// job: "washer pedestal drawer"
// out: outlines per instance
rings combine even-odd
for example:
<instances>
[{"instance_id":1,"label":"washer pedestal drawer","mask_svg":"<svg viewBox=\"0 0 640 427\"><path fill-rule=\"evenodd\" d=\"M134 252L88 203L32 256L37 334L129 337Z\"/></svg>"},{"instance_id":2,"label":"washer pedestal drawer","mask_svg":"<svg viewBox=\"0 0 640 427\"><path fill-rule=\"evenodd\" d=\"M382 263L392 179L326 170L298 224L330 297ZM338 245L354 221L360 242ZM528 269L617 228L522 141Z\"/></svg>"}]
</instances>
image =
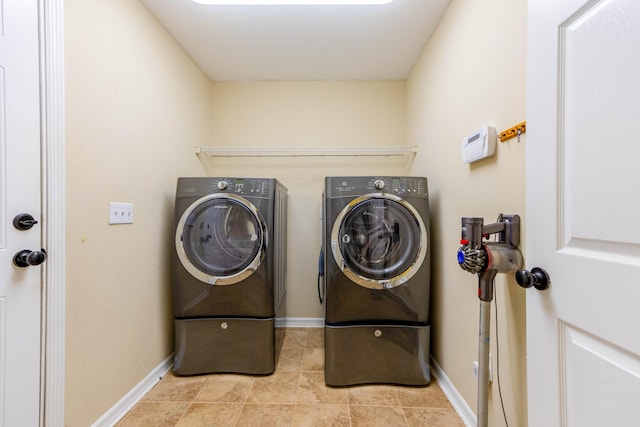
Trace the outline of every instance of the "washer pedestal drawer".
<instances>
[{"instance_id":1,"label":"washer pedestal drawer","mask_svg":"<svg viewBox=\"0 0 640 427\"><path fill-rule=\"evenodd\" d=\"M341 326L325 325L325 383L330 386L341 386L372 383L386 383L404 385L428 385L430 381L430 326L373 325Z\"/></svg>"},{"instance_id":2,"label":"washer pedestal drawer","mask_svg":"<svg viewBox=\"0 0 640 427\"><path fill-rule=\"evenodd\" d=\"M206 318L202 319L174 319L175 334L174 374L179 375L192 375L212 373L270 374L274 372L276 359L274 319L220 318Z\"/></svg>"}]
</instances>

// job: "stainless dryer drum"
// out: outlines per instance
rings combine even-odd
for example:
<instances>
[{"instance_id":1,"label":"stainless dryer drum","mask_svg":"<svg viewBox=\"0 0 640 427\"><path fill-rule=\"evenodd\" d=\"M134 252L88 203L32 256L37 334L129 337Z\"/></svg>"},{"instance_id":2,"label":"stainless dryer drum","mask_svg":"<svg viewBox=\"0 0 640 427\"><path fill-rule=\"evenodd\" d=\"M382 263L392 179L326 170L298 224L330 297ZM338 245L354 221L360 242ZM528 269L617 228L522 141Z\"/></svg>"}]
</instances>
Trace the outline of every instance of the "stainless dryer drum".
<instances>
[{"instance_id":1,"label":"stainless dryer drum","mask_svg":"<svg viewBox=\"0 0 640 427\"><path fill-rule=\"evenodd\" d=\"M218 193L205 196L197 200L182 214L176 229L175 241L178 257L184 268L193 276L203 282L213 285L228 285L240 282L252 274L258 268L264 257L267 246L267 232L265 222L262 216L253 204L242 197L231 194L222 194Z\"/></svg>"},{"instance_id":2,"label":"stainless dryer drum","mask_svg":"<svg viewBox=\"0 0 640 427\"><path fill-rule=\"evenodd\" d=\"M353 200L344 207L335 220L331 235L331 248L335 259L339 267L347 277L360 286L372 289L389 289L403 284L413 277L423 264L428 248L427 229L419 213L410 203L395 195L383 193L365 194Z\"/></svg>"}]
</instances>

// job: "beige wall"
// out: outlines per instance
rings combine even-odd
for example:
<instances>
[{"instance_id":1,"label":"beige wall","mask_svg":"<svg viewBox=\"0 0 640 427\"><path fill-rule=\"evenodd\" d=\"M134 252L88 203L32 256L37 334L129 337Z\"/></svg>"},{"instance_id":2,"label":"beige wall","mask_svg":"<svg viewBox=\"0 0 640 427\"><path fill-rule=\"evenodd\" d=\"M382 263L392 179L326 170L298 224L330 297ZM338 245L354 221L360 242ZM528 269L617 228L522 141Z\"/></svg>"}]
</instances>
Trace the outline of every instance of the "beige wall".
<instances>
[{"instance_id":1,"label":"beige wall","mask_svg":"<svg viewBox=\"0 0 640 427\"><path fill-rule=\"evenodd\" d=\"M494 125L499 132L525 120L526 0L454 0L436 31L425 48L407 83L408 142L420 147L410 173L429 176L430 181L433 257L432 320L432 350L435 358L471 408L476 410L476 381L472 374L472 361L478 360L478 317L477 278L459 269L456 260L456 252L459 245L461 216L483 216L486 223L494 222L499 213L518 213L525 224L525 164L524 160L526 137L498 144L495 156L468 166L461 162L460 145L463 137L484 125ZM491 332L494 378L490 394L490 425L504 426L499 400L496 378L496 343L499 337L501 388L510 425L526 425L525 292L519 288L512 276L498 275L496 282L499 334L495 331L495 312L493 307Z\"/></svg>"},{"instance_id":2,"label":"beige wall","mask_svg":"<svg viewBox=\"0 0 640 427\"><path fill-rule=\"evenodd\" d=\"M405 126L405 82L255 82L251 83L212 83L211 145L270 146L324 146L403 145ZM279 158L202 158L209 174L215 176L276 177L287 187L289 196L287 296L287 318L322 318L322 311L317 294L317 260L321 242L320 211L324 177L332 175L368 175L407 174L408 158L336 157L320 157L304 158L283 157Z\"/></svg>"},{"instance_id":3,"label":"beige wall","mask_svg":"<svg viewBox=\"0 0 640 427\"><path fill-rule=\"evenodd\" d=\"M176 176L203 173L191 146L208 142L210 129L210 104L209 81L137 1L125 0L66 0L65 5L66 128L66 192L67 237L66 362L65 425L72 427L90 426L172 352L172 318L169 278L169 261ZM134 202L135 224L108 226L109 201Z\"/></svg>"},{"instance_id":4,"label":"beige wall","mask_svg":"<svg viewBox=\"0 0 640 427\"><path fill-rule=\"evenodd\" d=\"M526 0L454 0L407 82L301 82L211 83L138 2L127 0L66 0L65 5L67 136L67 308L66 423L69 427L91 425L172 352L169 264L175 180L176 176L254 176L279 178L289 189L288 295L287 316L294 318L320 318L322 314L316 291L317 257L320 244L320 206L324 175L422 174L430 179L433 258L432 353L471 408L475 409L476 382L471 373L472 360L477 360L478 307L476 278L460 270L455 262L462 216L482 216L491 223L500 212L524 214L524 138L497 145L497 156L470 166L460 163L460 139L485 123L502 130L525 119L525 60ZM501 385L510 424L526 426L526 400L524 294L511 278L497 277ZM193 155L193 145L419 145L416 158L214 158ZM108 226L108 201L133 202L136 208L134 225ZM503 425L495 380L491 395L491 425ZM494 373L496 333L492 326Z\"/></svg>"}]
</instances>

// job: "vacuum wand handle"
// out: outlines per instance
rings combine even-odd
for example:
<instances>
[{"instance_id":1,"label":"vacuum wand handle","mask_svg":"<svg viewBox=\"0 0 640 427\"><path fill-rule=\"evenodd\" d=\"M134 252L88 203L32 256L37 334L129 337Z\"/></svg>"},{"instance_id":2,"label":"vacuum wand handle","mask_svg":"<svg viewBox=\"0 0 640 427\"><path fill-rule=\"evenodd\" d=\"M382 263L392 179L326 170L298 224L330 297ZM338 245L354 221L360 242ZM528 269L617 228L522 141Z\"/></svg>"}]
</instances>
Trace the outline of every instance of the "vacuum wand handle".
<instances>
[{"instance_id":1,"label":"vacuum wand handle","mask_svg":"<svg viewBox=\"0 0 640 427\"><path fill-rule=\"evenodd\" d=\"M494 285L494 280L498 272L497 268L491 268L483 272L478 273L478 296L481 301L489 302L493 300L494 293L493 289Z\"/></svg>"},{"instance_id":2,"label":"vacuum wand handle","mask_svg":"<svg viewBox=\"0 0 640 427\"><path fill-rule=\"evenodd\" d=\"M488 261L485 270L478 273L479 283L478 295L481 301L491 301L493 298L493 284L497 273L502 273L507 274L514 273L522 267L523 263L523 258L521 253L517 248L507 246L503 244L488 243L483 246L488 255Z\"/></svg>"}]
</instances>

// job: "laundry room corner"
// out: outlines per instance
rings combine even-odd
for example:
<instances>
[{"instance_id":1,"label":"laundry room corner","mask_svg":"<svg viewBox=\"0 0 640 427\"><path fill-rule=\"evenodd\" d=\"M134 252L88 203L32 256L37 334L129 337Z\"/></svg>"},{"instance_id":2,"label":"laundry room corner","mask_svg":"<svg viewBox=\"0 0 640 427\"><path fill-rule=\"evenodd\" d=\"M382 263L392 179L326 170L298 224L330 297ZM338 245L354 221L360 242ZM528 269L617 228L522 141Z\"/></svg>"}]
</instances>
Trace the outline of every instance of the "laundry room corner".
<instances>
[{"instance_id":1,"label":"laundry room corner","mask_svg":"<svg viewBox=\"0 0 640 427\"><path fill-rule=\"evenodd\" d=\"M66 143L66 337L65 426L90 426L173 352L170 275L169 268L176 176L199 175L205 173L193 152L193 146L206 143L209 138L209 81L194 63L139 2L126 0L107 1L65 0ZM124 202L133 204L133 223L109 225L109 202Z\"/></svg>"},{"instance_id":2,"label":"laundry room corner","mask_svg":"<svg viewBox=\"0 0 640 427\"><path fill-rule=\"evenodd\" d=\"M483 2L454 0L424 49L407 82L407 142L419 148L409 173L429 177L432 239L432 355L454 388L463 410L473 422L476 406L477 381L472 372L472 362L478 360L478 314L477 279L460 269L455 259L460 240L461 217L485 217L485 223L493 222L500 213L520 215L525 223L525 153L526 135L497 144L495 156L470 164L463 164L461 157L461 142L465 136L487 124L500 131L526 119L525 88L527 4L525 0L494 0ZM506 416L510 425L527 425L525 295L512 276L499 275L496 279L496 302L492 307L491 344L493 379L489 412L492 426L503 426L504 422L497 382L497 344L499 344L499 372ZM496 332L495 306L500 330Z\"/></svg>"},{"instance_id":3,"label":"laundry room corner","mask_svg":"<svg viewBox=\"0 0 640 427\"><path fill-rule=\"evenodd\" d=\"M402 145L404 141L405 111L405 81L280 81L276 82L211 82L211 146L261 147L288 146L298 147L311 146L379 146ZM410 161L410 157L362 157L352 156L302 157L288 156L284 153L276 157L212 157L205 154L198 155L210 176L222 176L275 177L287 187L289 196L287 258L287 318L289 323L311 323L321 327L323 314L317 291L318 259L321 243L321 207L324 177L330 175L405 175Z\"/></svg>"}]
</instances>

